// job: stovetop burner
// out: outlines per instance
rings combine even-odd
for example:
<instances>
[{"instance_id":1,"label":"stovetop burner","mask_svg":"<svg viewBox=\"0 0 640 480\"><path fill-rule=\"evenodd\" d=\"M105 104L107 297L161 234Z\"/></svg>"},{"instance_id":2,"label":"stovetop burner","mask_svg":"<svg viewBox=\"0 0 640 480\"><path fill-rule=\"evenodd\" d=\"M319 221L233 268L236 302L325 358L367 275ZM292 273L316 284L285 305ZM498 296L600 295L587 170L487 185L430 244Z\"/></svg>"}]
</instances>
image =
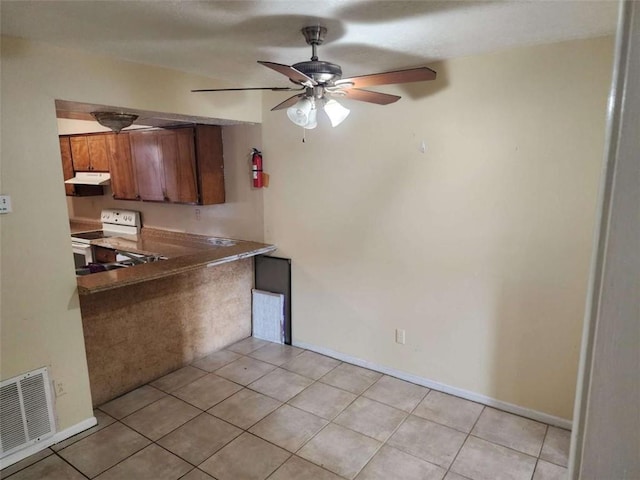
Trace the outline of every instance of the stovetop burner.
<instances>
[{"instance_id":1,"label":"stovetop burner","mask_svg":"<svg viewBox=\"0 0 640 480\"><path fill-rule=\"evenodd\" d=\"M106 236L103 230L95 230L97 231L92 231L76 233L71 234L72 239L89 241L99 239L107 237Z\"/></svg>"}]
</instances>

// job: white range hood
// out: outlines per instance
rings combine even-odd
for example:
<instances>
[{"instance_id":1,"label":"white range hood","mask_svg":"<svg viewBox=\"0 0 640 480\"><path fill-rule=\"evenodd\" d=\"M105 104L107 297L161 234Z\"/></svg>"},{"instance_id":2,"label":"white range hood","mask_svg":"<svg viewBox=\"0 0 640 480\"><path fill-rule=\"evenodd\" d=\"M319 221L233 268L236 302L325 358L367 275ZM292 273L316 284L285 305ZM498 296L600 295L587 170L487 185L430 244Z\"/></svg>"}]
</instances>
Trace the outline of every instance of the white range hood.
<instances>
[{"instance_id":1,"label":"white range hood","mask_svg":"<svg viewBox=\"0 0 640 480\"><path fill-rule=\"evenodd\" d=\"M73 184L96 185L108 185L110 182L110 173L88 172L76 172L76 176L72 178L65 181L66 184Z\"/></svg>"}]
</instances>

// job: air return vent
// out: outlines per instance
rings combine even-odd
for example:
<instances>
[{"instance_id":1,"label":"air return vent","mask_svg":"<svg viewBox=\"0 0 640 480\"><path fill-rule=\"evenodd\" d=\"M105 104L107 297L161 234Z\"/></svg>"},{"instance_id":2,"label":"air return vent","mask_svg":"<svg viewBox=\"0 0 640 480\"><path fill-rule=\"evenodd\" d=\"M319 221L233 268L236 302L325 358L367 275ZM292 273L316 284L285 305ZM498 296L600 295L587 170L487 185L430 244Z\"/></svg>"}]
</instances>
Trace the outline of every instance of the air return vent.
<instances>
[{"instance_id":1,"label":"air return vent","mask_svg":"<svg viewBox=\"0 0 640 480\"><path fill-rule=\"evenodd\" d=\"M24 448L49 438L55 433L55 426L51 391L47 368L42 368L13 378L0 383L0 457L4 457Z\"/></svg>"}]
</instances>

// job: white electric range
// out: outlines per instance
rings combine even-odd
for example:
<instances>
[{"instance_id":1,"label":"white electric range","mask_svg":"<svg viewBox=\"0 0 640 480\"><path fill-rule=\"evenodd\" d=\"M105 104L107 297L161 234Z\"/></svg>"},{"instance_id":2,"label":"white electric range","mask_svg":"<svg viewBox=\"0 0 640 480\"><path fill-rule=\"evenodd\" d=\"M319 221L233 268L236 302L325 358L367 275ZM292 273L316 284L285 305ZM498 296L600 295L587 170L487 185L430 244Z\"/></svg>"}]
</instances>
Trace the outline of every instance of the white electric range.
<instances>
[{"instance_id":1,"label":"white electric range","mask_svg":"<svg viewBox=\"0 0 640 480\"><path fill-rule=\"evenodd\" d=\"M111 209L106 209L101 212L102 229L73 233L71 235L72 246L76 268L85 266L94 262L94 254L90 241L108 237L128 235L138 235L141 229L140 212L134 211Z\"/></svg>"}]
</instances>

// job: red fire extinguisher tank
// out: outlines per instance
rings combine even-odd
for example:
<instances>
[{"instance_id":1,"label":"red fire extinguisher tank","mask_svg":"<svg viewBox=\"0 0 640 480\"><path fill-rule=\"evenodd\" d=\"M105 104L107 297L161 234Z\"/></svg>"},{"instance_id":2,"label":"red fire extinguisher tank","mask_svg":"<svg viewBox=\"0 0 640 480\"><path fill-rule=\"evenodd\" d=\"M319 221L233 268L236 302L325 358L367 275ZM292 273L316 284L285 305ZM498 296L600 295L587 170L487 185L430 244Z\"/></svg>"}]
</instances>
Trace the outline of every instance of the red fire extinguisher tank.
<instances>
[{"instance_id":1,"label":"red fire extinguisher tank","mask_svg":"<svg viewBox=\"0 0 640 480\"><path fill-rule=\"evenodd\" d=\"M254 188L263 188L263 160L261 152L253 147L252 152L252 179Z\"/></svg>"}]
</instances>

